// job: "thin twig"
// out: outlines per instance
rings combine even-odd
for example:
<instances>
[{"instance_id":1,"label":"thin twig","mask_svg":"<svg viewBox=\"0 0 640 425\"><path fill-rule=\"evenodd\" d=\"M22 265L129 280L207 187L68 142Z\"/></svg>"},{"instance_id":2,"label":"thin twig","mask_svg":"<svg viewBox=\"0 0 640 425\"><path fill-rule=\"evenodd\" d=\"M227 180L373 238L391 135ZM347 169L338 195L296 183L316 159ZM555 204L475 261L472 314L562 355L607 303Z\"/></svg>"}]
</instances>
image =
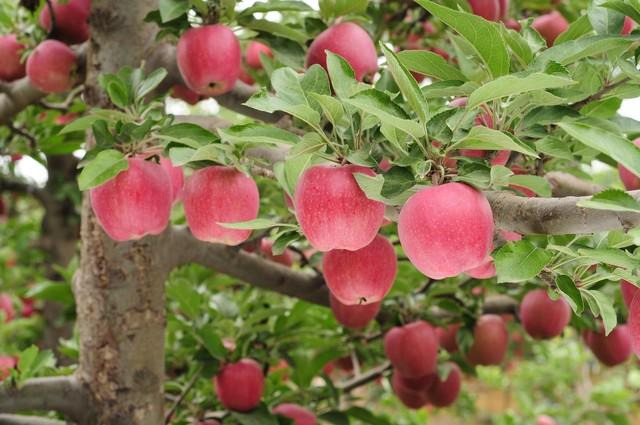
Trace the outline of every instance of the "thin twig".
<instances>
[{"instance_id":1,"label":"thin twig","mask_svg":"<svg viewBox=\"0 0 640 425\"><path fill-rule=\"evenodd\" d=\"M344 392L347 393L359 387L367 384L375 380L379 377L383 375L386 371L390 370L392 366L388 361L368 371L340 384L335 387Z\"/></svg>"},{"instance_id":2,"label":"thin twig","mask_svg":"<svg viewBox=\"0 0 640 425\"><path fill-rule=\"evenodd\" d=\"M190 391L194 386L200 377L200 373L203 367L199 366L194 373L194 374L180 395L171 408L167 413L165 417L165 425L170 424L174 413L176 412L179 406L184 400Z\"/></svg>"}]
</instances>

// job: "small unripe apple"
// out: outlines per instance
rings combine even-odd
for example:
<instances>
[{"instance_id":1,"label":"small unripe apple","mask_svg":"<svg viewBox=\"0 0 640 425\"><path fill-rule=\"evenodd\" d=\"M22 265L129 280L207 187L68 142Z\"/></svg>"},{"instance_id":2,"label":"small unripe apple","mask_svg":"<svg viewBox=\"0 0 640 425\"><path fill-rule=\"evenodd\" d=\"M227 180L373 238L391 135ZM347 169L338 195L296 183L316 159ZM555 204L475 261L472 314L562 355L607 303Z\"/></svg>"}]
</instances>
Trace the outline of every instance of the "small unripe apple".
<instances>
[{"instance_id":1,"label":"small unripe apple","mask_svg":"<svg viewBox=\"0 0 640 425\"><path fill-rule=\"evenodd\" d=\"M228 27L219 24L190 29L181 36L177 46L176 57L179 70L187 86L199 95L208 96L217 96L232 90L240 74L242 54L239 42L234 33Z\"/></svg>"},{"instance_id":2,"label":"small unripe apple","mask_svg":"<svg viewBox=\"0 0 640 425\"><path fill-rule=\"evenodd\" d=\"M171 181L168 174L159 164L139 158L128 158L129 168L121 172L114 178L90 190L89 194L92 208L101 226L112 239L118 241L136 240L148 235L156 235L162 232L168 224L172 201Z\"/></svg>"},{"instance_id":3,"label":"small unripe apple","mask_svg":"<svg viewBox=\"0 0 640 425\"><path fill-rule=\"evenodd\" d=\"M567 301L561 298L554 301L548 295L546 290L542 289L536 289L527 293L520 304L520 315L523 327L530 336L535 339L549 339L561 335L571 319L571 309Z\"/></svg>"},{"instance_id":4,"label":"small unripe apple","mask_svg":"<svg viewBox=\"0 0 640 425\"><path fill-rule=\"evenodd\" d=\"M433 383L428 390L427 393L429 401L433 406L441 408L451 406L457 399L461 390L462 380L462 374L458 365L449 361L449 364L451 368L447 377L442 381L436 372L435 378Z\"/></svg>"},{"instance_id":5,"label":"small unripe apple","mask_svg":"<svg viewBox=\"0 0 640 425\"><path fill-rule=\"evenodd\" d=\"M299 179L295 192L296 217L306 238L315 249L325 252L336 249L342 249L354 251L369 245L376 236L384 218L384 204L368 198L359 186L354 176L355 172L375 176L373 171L364 167L353 165L340 166L324 165L316 165L307 169Z\"/></svg>"},{"instance_id":6,"label":"small unripe apple","mask_svg":"<svg viewBox=\"0 0 640 425\"><path fill-rule=\"evenodd\" d=\"M247 240L252 230L232 229L226 228L217 223L227 223L248 221L257 218L260 202L258 188L254 180L232 167L218 166L211 166L195 171L186 181L183 192L183 200L186 219L190 230L196 238L205 241L223 243L227 245L237 245Z\"/></svg>"},{"instance_id":7,"label":"small unripe apple","mask_svg":"<svg viewBox=\"0 0 640 425\"><path fill-rule=\"evenodd\" d=\"M556 421L551 417L546 415L541 415L536 418L536 425L556 425Z\"/></svg>"},{"instance_id":8,"label":"small unripe apple","mask_svg":"<svg viewBox=\"0 0 640 425\"><path fill-rule=\"evenodd\" d=\"M639 288L631 283L625 280L620 280L620 288L623 298L625 304L629 309L634 297L639 290Z\"/></svg>"},{"instance_id":9,"label":"small unripe apple","mask_svg":"<svg viewBox=\"0 0 640 425\"><path fill-rule=\"evenodd\" d=\"M24 77L26 72L25 64L21 62L21 54L25 47L25 46L17 41L16 35L12 34L9 34L0 36L0 56L2 59L0 62L0 80L10 82L18 79Z\"/></svg>"},{"instance_id":10,"label":"small unripe apple","mask_svg":"<svg viewBox=\"0 0 640 425\"><path fill-rule=\"evenodd\" d=\"M316 425L317 423L316 416L309 410L303 407L296 404L288 403L283 403L273 409L273 413L278 414L284 416L293 420L293 425Z\"/></svg>"},{"instance_id":11,"label":"small unripe apple","mask_svg":"<svg viewBox=\"0 0 640 425\"><path fill-rule=\"evenodd\" d=\"M380 302L375 302L358 305L346 305L342 303L330 292L330 305L337 322L348 328L355 329L360 329L364 328L373 320L380 310Z\"/></svg>"},{"instance_id":12,"label":"small unripe apple","mask_svg":"<svg viewBox=\"0 0 640 425\"><path fill-rule=\"evenodd\" d=\"M245 57L245 61L248 66L255 69L261 69L263 68L260 55L261 53L269 57L273 57L273 53L270 48L266 45L260 42L254 41L250 41L246 49Z\"/></svg>"},{"instance_id":13,"label":"small unripe apple","mask_svg":"<svg viewBox=\"0 0 640 425\"><path fill-rule=\"evenodd\" d=\"M391 379L391 385L394 393L405 406L411 409L419 409L425 406L428 402L427 389L423 388L417 390L409 387L406 384L406 379L395 369ZM427 378L432 382L432 375L428 375Z\"/></svg>"},{"instance_id":14,"label":"small unripe apple","mask_svg":"<svg viewBox=\"0 0 640 425\"><path fill-rule=\"evenodd\" d=\"M469 270L465 271L465 274L475 279L489 279L495 277L497 273L493 259L490 258L487 262L479 266Z\"/></svg>"},{"instance_id":15,"label":"small unripe apple","mask_svg":"<svg viewBox=\"0 0 640 425\"><path fill-rule=\"evenodd\" d=\"M389 360L399 374L407 378L417 378L434 373L436 366L438 347L438 339L434 329L430 324L424 321L417 321L401 327L395 327L388 331L384 338L384 350Z\"/></svg>"},{"instance_id":16,"label":"small unripe apple","mask_svg":"<svg viewBox=\"0 0 640 425\"><path fill-rule=\"evenodd\" d=\"M490 205L482 193L462 183L448 183L442 185L428 187L413 195L402 208L398 222L398 234L404 251L414 266L425 275L433 279L440 279L456 276L464 272L485 264L493 246L493 218Z\"/></svg>"},{"instance_id":17,"label":"small unripe apple","mask_svg":"<svg viewBox=\"0 0 640 425\"><path fill-rule=\"evenodd\" d=\"M467 360L473 365L499 365L503 360L507 349L508 341L508 333L504 321L500 316L491 314L484 314L478 320L474 328L474 340L472 345L467 353Z\"/></svg>"},{"instance_id":18,"label":"small unripe apple","mask_svg":"<svg viewBox=\"0 0 640 425\"><path fill-rule=\"evenodd\" d=\"M630 330L628 325L625 324L615 327L607 337L602 327L598 332L590 331L587 337L587 344L598 360L605 365L611 367L624 363L628 359L632 352L632 340ZM633 302L631 307L633 310Z\"/></svg>"},{"instance_id":19,"label":"small unripe apple","mask_svg":"<svg viewBox=\"0 0 640 425\"><path fill-rule=\"evenodd\" d=\"M33 85L40 90L46 93L62 93L71 89L76 81L75 72L77 67L76 63L77 59L75 54L68 46L61 42L54 40L45 40L36 47L29 56L26 63L26 73Z\"/></svg>"},{"instance_id":20,"label":"small unripe apple","mask_svg":"<svg viewBox=\"0 0 640 425\"><path fill-rule=\"evenodd\" d=\"M462 324L456 323L448 325L444 328L436 328L436 332L439 340L440 346L450 353L454 353L458 351L459 348L457 342L456 335Z\"/></svg>"},{"instance_id":21,"label":"small unripe apple","mask_svg":"<svg viewBox=\"0 0 640 425\"><path fill-rule=\"evenodd\" d=\"M622 164L618 164L619 175L621 179L626 190L636 190L640 189L640 177L635 174L628 169ZM635 146L640 147L640 138L636 138L633 142ZM638 152L640 153L640 149Z\"/></svg>"},{"instance_id":22,"label":"small unripe apple","mask_svg":"<svg viewBox=\"0 0 640 425\"><path fill-rule=\"evenodd\" d=\"M182 198L183 189L184 183L184 173L181 167L175 167L169 158L161 157L159 162L162 167L168 175L171 181L172 197L173 202L176 202Z\"/></svg>"},{"instance_id":23,"label":"small unripe apple","mask_svg":"<svg viewBox=\"0 0 640 425\"><path fill-rule=\"evenodd\" d=\"M0 382L7 378L11 374L10 370L17 366L17 362L14 357L6 356L0 356Z\"/></svg>"},{"instance_id":24,"label":"small unripe apple","mask_svg":"<svg viewBox=\"0 0 640 425\"><path fill-rule=\"evenodd\" d=\"M15 310L12 301L11 297L7 294L0 294L0 315L4 315L4 322L5 324L10 322L14 319L15 315Z\"/></svg>"},{"instance_id":25,"label":"small unripe apple","mask_svg":"<svg viewBox=\"0 0 640 425\"><path fill-rule=\"evenodd\" d=\"M482 17L490 21L497 21L501 18L501 13L500 0L469 0L469 3L474 14Z\"/></svg>"},{"instance_id":26,"label":"small unripe apple","mask_svg":"<svg viewBox=\"0 0 640 425\"><path fill-rule=\"evenodd\" d=\"M370 244L356 251L351 251L338 249L330 251L324 255L322 268L327 285L332 294L342 303L348 305L355 305L378 302L382 300L390 290L393 285L397 271L397 260L394 248L384 237L377 235Z\"/></svg>"},{"instance_id":27,"label":"small unripe apple","mask_svg":"<svg viewBox=\"0 0 640 425\"><path fill-rule=\"evenodd\" d=\"M634 20L627 16L625 16L623 28L622 27L621 34L624 35L629 35L633 29L635 25Z\"/></svg>"},{"instance_id":28,"label":"small unripe apple","mask_svg":"<svg viewBox=\"0 0 640 425\"><path fill-rule=\"evenodd\" d=\"M287 267L291 267L293 264L293 260L292 251L288 249L283 252L282 254L274 255L272 250L273 246L273 241L265 238L260 240L260 249L262 253L265 257L271 261L281 264Z\"/></svg>"},{"instance_id":29,"label":"small unripe apple","mask_svg":"<svg viewBox=\"0 0 640 425\"><path fill-rule=\"evenodd\" d=\"M531 25L546 41L549 47L553 46L554 42L558 36L569 28L569 23L564 16L557 11L554 11L547 14L537 17Z\"/></svg>"},{"instance_id":30,"label":"small unripe apple","mask_svg":"<svg viewBox=\"0 0 640 425\"><path fill-rule=\"evenodd\" d=\"M200 100L200 96L186 86L182 84L175 84L171 89L171 97L182 100L183 101L190 105L196 105Z\"/></svg>"},{"instance_id":31,"label":"small unripe apple","mask_svg":"<svg viewBox=\"0 0 640 425\"><path fill-rule=\"evenodd\" d=\"M332 26L317 36L309 48L306 63L307 68L315 64L319 64L326 69L326 52L327 50L344 58L350 65L354 71L356 79L360 81L367 75L375 74L378 70L377 53L375 46L369 34L359 26L350 22L343 22Z\"/></svg>"},{"instance_id":32,"label":"small unripe apple","mask_svg":"<svg viewBox=\"0 0 640 425\"><path fill-rule=\"evenodd\" d=\"M58 39L68 44L79 44L89 39L89 26L88 21L90 14L91 0L70 0L63 2L56 0L52 0L53 11L55 18L55 25L54 38ZM45 4L41 12L39 19L40 25L49 33L52 21L50 8Z\"/></svg>"},{"instance_id":33,"label":"small unripe apple","mask_svg":"<svg viewBox=\"0 0 640 425\"><path fill-rule=\"evenodd\" d=\"M255 409L259 404L262 397L264 384L264 377L260 365L252 359L243 359L235 363L226 365L220 371L218 375L214 377L215 388L218 398L225 408L235 411L246 412Z\"/></svg>"}]
</instances>

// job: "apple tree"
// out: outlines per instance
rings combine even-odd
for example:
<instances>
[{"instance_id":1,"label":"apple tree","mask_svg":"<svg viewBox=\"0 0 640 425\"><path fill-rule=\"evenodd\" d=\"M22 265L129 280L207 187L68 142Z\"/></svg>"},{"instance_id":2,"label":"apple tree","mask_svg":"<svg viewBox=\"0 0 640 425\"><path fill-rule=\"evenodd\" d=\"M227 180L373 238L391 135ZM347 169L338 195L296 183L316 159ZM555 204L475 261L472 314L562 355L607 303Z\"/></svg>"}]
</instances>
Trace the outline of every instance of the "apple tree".
<instances>
[{"instance_id":1,"label":"apple tree","mask_svg":"<svg viewBox=\"0 0 640 425\"><path fill-rule=\"evenodd\" d=\"M518 341L548 363L516 376L521 396L518 414L506 414L489 423L628 423L629 406L594 390L595 408L578 395L563 395L564 410L548 416L530 401L571 385L586 347L613 377L640 352L640 232L640 122L619 113L624 100L639 98L640 4L637 0L522 1L494 0L320 0L317 4L296 0L241 1L227 0L0 0L0 208L1 312L0 335L0 424L356 424L419 424L444 407L471 418L473 382L497 382ZM25 161L46 168L49 177L40 186L23 177ZM552 367L555 381L544 383L534 371Z\"/></svg>"}]
</instances>

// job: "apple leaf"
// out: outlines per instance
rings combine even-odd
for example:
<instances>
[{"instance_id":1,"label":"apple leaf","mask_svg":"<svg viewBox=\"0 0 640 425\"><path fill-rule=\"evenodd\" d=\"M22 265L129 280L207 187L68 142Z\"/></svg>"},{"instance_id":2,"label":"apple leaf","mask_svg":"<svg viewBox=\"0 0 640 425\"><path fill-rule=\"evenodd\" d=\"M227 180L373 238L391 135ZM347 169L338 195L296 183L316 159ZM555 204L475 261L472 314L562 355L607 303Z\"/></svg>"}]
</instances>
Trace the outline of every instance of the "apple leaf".
<instances>
[{"instance_id":1,"label":"apple leaf","mask_svg":"<svg viewBox=\"0 0 640 425\"><path fill-rule=\"evenodd\" d=\"M532 157L538 158L537 152L528 145L509 134L482 126L475 126L470 130L469 134L454 144L450 146L449 150L456 149L500 150L509 150L519 152Z\"/></svg>"},{"instance_id":2,"label":"apple leaf","mask_svg":"<svg viewBox=\"0 0 640 425\"><path fill-rule=\"evenodd\" d=\"M421 50L406 50L398 53L398 58L403 65L411 71L417 72L441 80L451 80L468 81L459 69L449 64L444 58L437 54L429 51Z\"/></svg>"},{"instance_id":3,"label":"apple leaf","mask_svg":"<svg viewBox=\"0 0 640 425\"><path fill-rule=\"evenodd\" d=\"M115 177L121 172L128 169L129 165L123 153L112 149L100 151L95 158L85 165L78 177L79 190L84 191L96 187Z\"/></svg>"},{"instance_id":4,"label":"apple leaf","mask_svg":"<svg viewBox=\"0 0 640 425\"><path fill-rule=\"evenodd\" d=\"M617 316L612 304L612 300L603 293L596 290L590 290L580 289L580 291L586 300L594 316L602 318L605 330L605 335L607 335L617 326Z\"/></svg>"},{"instance_id":5,"label":"apple leaf","mask_svg":"<svg viewBox=\"0 0 640 425\"><path fill-rule=\"evenodd\" d=\"M550 261L552 257L552 254L541 248L537 247L528 241L524 240L516 242L510 242L502 246L493 256L498 277L498 283L527 281L537 276Z\"/></svg>"},{"instance_id":6,"label":"apple leaf","mask_svg":"<svg viewBox=\"0 0 640 425\"><path fill-rule=\"evenodd\" d=\"M570 305L572 309L576 315L581 315L584 309L584 302L581 294L579 290L575 285L574 281L569 276L565 275L558 275L556 278L556 284L558 288L562 293L564 297Z\"/></svg>"},{"instance_id":7,"label":"apple leaf","mask_svg":"<svg viewBox=\"0 0 640 425\"><path fill-rule=\"evenodd\" d=\"M577 206L585 208L627 212L633 212L640 213L640 203L625 191L614 189L608 189L593 196L588 200L578 201Z\"/></svg>"}]
</instances>

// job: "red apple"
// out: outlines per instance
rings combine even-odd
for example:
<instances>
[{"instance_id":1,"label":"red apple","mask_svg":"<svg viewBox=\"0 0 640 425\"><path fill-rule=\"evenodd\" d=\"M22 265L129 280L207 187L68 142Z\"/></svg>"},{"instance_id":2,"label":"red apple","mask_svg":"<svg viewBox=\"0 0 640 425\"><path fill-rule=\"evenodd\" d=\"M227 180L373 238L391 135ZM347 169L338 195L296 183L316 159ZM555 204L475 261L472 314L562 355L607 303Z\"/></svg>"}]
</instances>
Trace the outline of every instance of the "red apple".
<instances>
[{"instance_id":1,"label":"red apple","mask_svg":"<svg viewBox=\"0 0 640 425\"><path fill-rule=\"evenodd\" d=\"M228 27L219 24L189 29L183 34L178 42L176 56L178 67L187 86L199 95L208 96L217 96L232 90L239 77L241 68L241 51L239 42L234 33Z\"/></svg>"},{"instance_id":2,"label":"red apple","mask_svg":"<svg viewBox=\"0 0 640 425\"><path fill-rule=\"evenodd\" d=\"M454 353L458 351L459 348L457 342L456 336L461 324L457 323L448 325L444 328L436 328L436 333L438 336L440 346L450 353Z\"/></svg>"},{"instance_id":3,"label":"red apple","mask_svg":"<svg viewBox=\"0 0 640 425\"><path fill-rule=\"evenodd\" d=\"M384 237L377 235L370 244L365 247L355 251L337 249L329 252L324 255L322 268L327 285L332 294L342 303L348 305L355 305L378 302L382 300L390 290L393 285L397 270L397 261L394 248Z\"/></svg>"},{"instance_id":4,"label":"red apple","mask_svg":"<svg viewBox=\"0 0 640 425\"><path fill-rule=\"evenodd\" d=\"M32 317L35 311L35 300L31 298L22 298L21 301L22 301L21 316L21 317L25 318L29 318Z\"/></svg>"},{"instance_id":5,"label":"red apple","mask_svg":"<svg viewBox=\"0 0 640 425\"><path fill-rule=\"evenodd\" d=\"M245 67L241 67L240 73L239 76L239 80L248 85L253 85L255 82L253 78L247 72L244 68Z\"/></svg>"},{"instance_id":6,"label":"red apple","mask_svg":"<svg viewBox=\"0 0 640 425\"><path fill-rule=\"evenodd\" d=\"M527 293L520 304L520 315L523 327L530 336L535 339L549 339L561 335L571 318L571 309L567 301L561 298L554 301L548 295L546 290L542 289L536 289Z\"/></svg>"},{"instance_id":7,"label":"red apple","mask_svg":"<svg viewBox=\"0 0 640 425\"><path fill-rule=\"evenodd\" d=\"M489 258L485 263L479 266L469 270L464 273L473 278L478 279L489 279L495 277L497 273L493 259Z\"/></svg>"},{"instance_id":8,"label":"red apple","mask_svg":"<svg viewBox=\"0 0 640 425\"><path fill-rule=\"evenodd\" d=\"M10 370L17 366L17 362L14 357L6 356L0 356L0 382L7 378L11 374Z\"/></svg>"},{"instance_id":9,"label":"red apple","mask_svg":"<svg viewBox=\"0 0 640 425\"><path fill-rule=\"evenodd\" d=\"M293 263L292 251L287 249L283 253L278 255L274 255L272 250L273 246L273 241L268 239L263 238L261 241L261 251L264 256L271 261L281 264L287 267L292 267Z\"/></svg>"},{"instance_id":10,"label":"red apple","mask_svg":"<svg viewBox=\"0 0 640 425\"><path fill-rule=\"evenodd\" d=\"M70 0L62 2L58 0L52 0L53 11L55 18L55 25L54 38L58 39L68 44L79 44L89 39L89 26L88 21L90 13L91 0ZM46 3L41 12L39 19L40 25L48 32L51 28L51 12Z\"/></svg>"},{"instance_id":11,"label":"red apple","mask_svg":"<svg viewBox=\"0 0 640 425\"><path fill-rule=\"evenodd\" d=\"M551 417L546 415L541 415L536 418L536 425L556 425L556 421Z\"/></svg>"},{"instance_id":12,"label":"red apple","mask_svg":"<svg viewBox=\"0 0 640 425\"><path fill-rule=\"evenodd\" d=\"M482 193L462 183L449 183L441 185L428 187L410 197L401 210L398 223L398 234L403 248L413 265L425 275L434 279L441 279L454 276L485 264L493 246L493 218L490 205Z\"/></svg>"},{"instance_id":13,"label":"red apple","mask_svg":"<svg viewBox=\"0 0 640 425\"><path fill-rule=\"evenodd\" d=\"M380 310L380 302L376 302L359 305L346 305L342 303L330 292L330 305L336 319L340 324L348 328L355 329L360 329L364 328L373 320Z\"/></svg>"},{"instance_id":14,"label":"red apple","mask_svg":"<svg viewBox=\"0 0 640 425\"><path fill-rule=\"evenodd\" d=\"M530 26L539 32L541 36L545 39L549 47L553 46L555 41L558 36L569 28L569 23L564 16L557 11L553 11L547 14L543 15L536 18Z\"/></svg>"},{"instance_id":15,"label":"red apple","mask_svg":"<svg viewBox=\"0 0 640 425\"><path fill-rule=\"evenodd\" d=\"M0 80L9 82L24 77L26 72L25 65L21 61L21 54L25 47L25 46L17 41L16 35L12 34L8 34L6 35L0 36L0 57L3 59L0 62Z\"/></svg>"},{"instance_id":16,"label":"red apple","mask_svg":"<svg viewBox=\"0 0 640 425\"><path fill-rule=\"evenodd\" d=\"M482 17L490 21L497 21L501 18L501 13L500 0L468 0L472 10L474 14Z\"/></svg>"},{"instance_id":17,"label":"red apple","mask_svg":"<svg viewBox=\"0 0 640 425\"><path fill-rule=\"evenodd\" d=\"M499 0L499 11L500 9L499 15L499 19L505 19L507 16L509 12L510 1L508 0Z\"/></svg>"},{"instance_id":18,"label":"red apple","mask_svg":"<svg viewBox=\"0 0 640 425\"><path fill-rule=\"evenodd\" d=\"M311 245L316 249L324 252L336 249L358 250L370 244L376 236L384 218L384 205L380 202L367 198L354 177L354 173L361 173L375 177L374 171L364 167L353 165L340 166L326 165L316 165L307 169L299 179L295 193L296 216L304 234Z\"/></svg>"},{"instance_id":19,"label":"red apple","mask_svg":"<svg viewBox=\"0 0 640 425\"><path fill-rule=\"evenodd\" d=\"M636 290L629 308L628 323L629 332L631 340L632 349L636 356L640 357L640 296L636 295L640 292Z\"/></svg>"},{"instance_id":20,"label":"red apple","mask_svg":"<svg viewBox=\"0 0 640 425\"><path fill-rule=\"evenodd\" d=\"M407 379L402 376L397 370L394 370L391 381L392 389L400 401L407 407L411 409L419 409L425 406L428 402L427 387L418 389L415 389L407 386ZM429 374L426 378L429 382L429 386L433 381L433 375Z\"/></svg>"},{"instance_id":21,"label":"red apple","mask_svg":"<svg viewBox=\"0 0 640 425\"><path fill-rule=\"evenodd\" d=\"M263 68L260 55L261 53L269 57L273 57L273 53L270 48L266 45L260 42L254 41L250 41L246 49L245 58L246 64L250 67L254 69L261 69Z\"/></svg>"},{"instance_id":22,"label":"red apple","mask_svg":"<svg viewBox=\"0 0 640 425\"><path fill-rule=\"evenodd\" d=\"M622 164L618 164L618 168L620 177L626 190L636 190L640 189L640 177L635 174L629 170L624 166ZM633 143L640 148L640 138L636 138Z\"/></svg>"},{"instance_id":23,"label":"red apple","mask_svg":"<svg viewBox=\"0 0 640 425\"><path fill-rule=\"evenodd\" d=\"M161 157L159 162L162 167L168 175L171 181L172 197L173 202L179 201L182 197L184 182L184 174L182 168L173 166L171 160L165 157Z\"/></svg>"},{"instance_id":24,"label":"red apple","mask_svg":"<svg viewBox=\"0 0 640 425\"><path fill-rule=\"evenodd\" d=\"M9 323L14 319L15 315L15 309L14 309L11 297L7 294L0 294L0 312L3 313L4 323Z\"/></svg>"},{"instance_id":25,"label":"red apple","mask_svg":"<svg viewBox=\"0 0 640 425\"><path fill-rule=\"evenodd\" d=\"M223 243L227 245L237 245L248 239L252 230L230 229L224 227L217 223L227 223L247 221L257 218L260 202L258 188L254 180L232 167L218 166L210 166L196 171L187 180L184 187L183 198L185 214L189 227L196 238L205 241Z\"/></svg>"},{"instance_id":26,"label":"red apple","mask_svg":"<svg viewBox=\"0 0 640 425\"><path fill-rule=\"evenodd\" d=\"M502 238L506 241L518 241L522 240L522 235L518 233L504 230L499 230L499 232Z\"/></svg>"},{"instance_id":27,"label":"red apple","mask_svg":"<svg viewBox=\"0 0 640 425\"><path fill-rule=\"evenodd\" d=\"M293 420L293 425L316 425L317 423L316 416L309 410L301 406L295 404L289 403L283 403L273 409L273 413L278 414L284 416Z\"/></svg>"},{"instance_id":28,"label":"red apple","mask_svg":"<svg viewBox=\"0 0 640 425\"><path fill-rule=\"evenodd\" d=\"M586 337L588 346L601 363L610 367L624 363L630 357L632 350L632 339L629 326L623 324L616 326L608 336L605 336L604 329L601 328L598 332L590 331ZM633 302L631 308L633 311Z\"/></svg>"},{"instance_id":29,"label":"red apple","mask_svg":"<svg viewBox=\"0 0 640 425\"><path fill-rule=\"evenodd\" d=\"M504 25L508 28L516 31L519 32L522 30L522 25L516 20L512 18L509 18L504 20Z\"/></svg>"},{"instance_id":30,"label":"red apple","mask_svg":"<svg viewBox=\"0 0 640 425\"><path fill-rule=\"evenodd\" d=\"M165 170L158 164L139 158L128 158L129 168L121 172L114 178L90 190L90 199L92 208L99 222L107 234L114 240L119 241L136 240L148 235L157 235L165 229L169 221L172 199L171 182Z\"/></svg>"},{"instance_id":31,"label":"red apple","mask_svg":"<svg viewBox=\"0 0 640 425\"><path fill-rule=\"evenodd\" d=\"M171 97L182 100L183 101L190 105L196 105L200 100L200 96L186 86L182 84L175 84L171 89Z\"/></svg>"},{"instance_id":32,"label":"red apple","mask_svg":"<svg viewBox=\"0 0 640 425\"><path fill-rule=\"evenodd\" d=\"M315 64L319 64L326 69L326 52L327 50L344 58L350 65L354 71L356 79L360 81L367 75L375 74L378 68L376 48L371 38L367 32L359 26L350 22L342 22L329 28L316 37L309 48L306 62L306 66L309 67Z\"/></svg>"},{"instance_id":33,"label":"red apple","mask_svg":"<svg viewBox=\"0 0 640 425\"><path fill-rule=\"evenodd\" d=\"M77 59L75 53L66 45L61 42L54 40L45 40L36 47L29 56L26 63L26 73L33 85L40 90L46 93L62 93L71 89L75 82L76 63Z\"/></svg>"},{"instance_id":34,"label":"red apple","mask_svg":"<svg viewBox=\"0 0 640 425\"><path fill-rule=\"evenodd\" d=\"M631 283L625 280L620 280L620 288L623 298L625 304L629 309L631 306L631 304L636 293L638 293L639 288Z\"/></svg>"},{"instance_id":35,"label":"red apple","mask_svg":"<svg viewBox=\"0 0 640 425\"><path fill-rule=\"evenodd\" d=\"M487 314L481 316L476 323L474 330L474 341L467 354L467 360L473 365L499 365L503 360L507 349L508 341L508 333L504 321L499 315Z\"/></svg>"},{"instance_id":36,"label":"red apple","mask_svg":"<svg viewBox=\"0 0 640 425\"><path fill-rule=\"evenodd\" d=\"M66 125L72 122L78 117L78 113L70 113L66 114L63 114L58 116L54 119L54 123L58 125Z\"/></svg>"},{"instance_id":37,"label":"red apple","mask_svg":"<svg viewBox=\"0 0 640 425\"><path fill-rule=\"evenodd\" d=\"M436 372L434 381L427 391L428 399L433 406L441 408L451 406L457 399L461 390L462 380L462 374L460 369L456 363L448 362L451 368L447 377L442 381Z\"/></svg>"},{"instance_id":38,"label":"red apple","mask_svg":"<svg viewBox=\"0 0 640 425\"><path fill-rule=\"evenodd\" d=\"M398 372L398 373L407 378L417 378L434 373L436 366L438 347L438 339L433 327L428 323L424 321L417 321L401 327L395 327L388 331L384 338L384 350L391 363Z\"/></svg>"},{"instance_id":39,"label":"red apple","mask_svg":"<svg viewBox=\"0 0 640 425\"><path fill-rule=\"evenodd\" d=\"M252 410L258 406L262 397L264 384L264 377L260 365L252 359L245 358L236 363L228 364L221 369L218 375L214 377L215 388L218 397L223 406L227 409L235 411L246 412Z\"/></svg>"},{"instance_id":40,"label":"red apple","mask_svg":"<svg viewBox=\"0 0 640 425\"><path fill-rule=\"evenodd\" d=\"M622 35L629 35L633 29L635 25L635 22L630 17L626 16L624 20L624 24L622 29L621 32Z\"/></svg>"}]
</instances>

